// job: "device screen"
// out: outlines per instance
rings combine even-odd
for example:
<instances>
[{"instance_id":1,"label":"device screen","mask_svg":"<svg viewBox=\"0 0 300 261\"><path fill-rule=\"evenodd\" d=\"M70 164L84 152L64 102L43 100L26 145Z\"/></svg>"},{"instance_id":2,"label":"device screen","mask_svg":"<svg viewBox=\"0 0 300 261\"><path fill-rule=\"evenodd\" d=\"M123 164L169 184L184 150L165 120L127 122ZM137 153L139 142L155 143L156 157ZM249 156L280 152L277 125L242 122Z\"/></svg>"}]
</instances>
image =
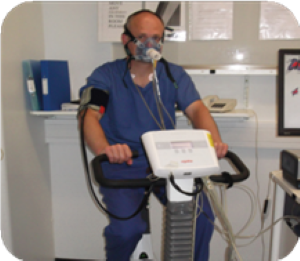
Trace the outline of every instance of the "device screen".
<instances>
[{"instance_id":1,"label":"device screen","mask_svg":"<svg viewBox=\"0 0 300 261\"><path fill-rule=\"evenodd\" d=\"M190 142L171 142L171 145L172 149L191 149L192 147L192 143Z\"/></svg>"}]
</instances>

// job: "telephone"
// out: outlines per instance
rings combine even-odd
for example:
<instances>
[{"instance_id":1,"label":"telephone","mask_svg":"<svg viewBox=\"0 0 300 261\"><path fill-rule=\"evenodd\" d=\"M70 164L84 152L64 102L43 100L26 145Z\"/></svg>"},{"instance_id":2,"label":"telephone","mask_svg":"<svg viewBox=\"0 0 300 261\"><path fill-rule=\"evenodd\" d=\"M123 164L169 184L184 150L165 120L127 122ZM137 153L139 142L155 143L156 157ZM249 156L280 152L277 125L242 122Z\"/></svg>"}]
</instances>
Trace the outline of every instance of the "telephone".
<instances>
[{"instance_id":1,"label":"telephone","mask_svg":"<svg viewBox=\"0 0 300 261\"><path fill-rule=\"evenodd\" d=\"M216 95L211 95L204 97L202 100L203 102L209 110L210 112L215 113L222 113L232 111L235 107L237 102L236 99L218 99L220 98Z\"/></svg>"}]
</instances>

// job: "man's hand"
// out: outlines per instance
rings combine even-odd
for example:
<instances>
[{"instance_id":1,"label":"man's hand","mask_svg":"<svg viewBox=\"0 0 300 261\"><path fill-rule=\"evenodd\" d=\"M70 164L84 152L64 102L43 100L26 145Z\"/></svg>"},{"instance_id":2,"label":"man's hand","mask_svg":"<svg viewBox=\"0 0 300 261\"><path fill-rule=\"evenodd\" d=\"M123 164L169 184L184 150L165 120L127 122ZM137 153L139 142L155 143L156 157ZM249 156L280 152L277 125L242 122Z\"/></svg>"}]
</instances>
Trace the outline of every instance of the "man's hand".
<instances>
[{"instance_id":1,"label":"man's hand","mask_svg":"<svg viewBox=\"0 0 300 261\"><path fill-rule=\"evenodd\" d=\"M107 146L103 152L104 153L106 154L108 158L110 163L116 163L121 164L125 162L129 165L132 165L133 161L132 160L132 154L131 150L127 144L114 144L116 145Z\"/></svg>"},{"instance_id":2,"label":"man's hand","mask_svg":"<svg viewBox=\"0 0 300 261\"><path fill-rule=\"evenodd\" d=\"M217 156L219 159L224 157L226 154L228 150L228 144L220 142L215 142L214 144Z\"/></svg>"}]
</instances>

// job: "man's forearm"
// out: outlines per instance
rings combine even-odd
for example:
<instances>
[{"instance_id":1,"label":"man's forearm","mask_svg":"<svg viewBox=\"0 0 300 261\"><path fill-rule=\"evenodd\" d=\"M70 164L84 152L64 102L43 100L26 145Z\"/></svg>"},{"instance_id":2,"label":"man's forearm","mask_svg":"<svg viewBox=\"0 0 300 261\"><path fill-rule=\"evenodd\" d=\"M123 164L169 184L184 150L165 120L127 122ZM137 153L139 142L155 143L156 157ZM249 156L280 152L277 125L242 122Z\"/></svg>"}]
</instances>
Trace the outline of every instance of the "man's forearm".
<instances>
[{"instance_id":1,"label":"man's forearm","mask_svg":"<svg viewBox=\"0 0 300 261\"><path fill-rule=\"evenodd\" d=\"M96 112L91 110L88 110L84 119L84 138L86 143L91 150L95 155L98 155L104 152L105 148L110 145L109 144L107 140L104 132L100 124L99 123L99 116L97 116ZM79 118L79 124L82 119L83 118Z\"/></svg>"},{"instance_id":2,"label":"man's forearm","mask_svg":"<svg viewBox=\"0 0 300 261\"><path fill-rule=\"evenodd\" d=\"M214 141L215 142L222 142L222 140L217 126L214 120L210 114L209 113L204 116L200 115L199 115L196 118L193 123L193 127L197 129L204 129L210 131L211 134ZM202 111L200 111L199 114L203 113L206 113ZM204 120L199 120L201 119L206 119Z\"/></svg>"},{"instance_id":3,"label":"man's forearm","mask_svg":"<svg viewBox=\"0 0 300 261\"><path fill-rule=\"evenodd\" d=\"M222 140L219 131L215 122L210 113L202 101L198 100L191 104L185 111L188 117L191 121L193 123L193 127L198 129L202 129L210 131L212 138L214 142L214 145L218 158L222 158L227 155L226 154L228 150L228 144L222 142Z\"/></svg>"},{"instance_id":4,"label":"man's forearm","mask_svg":"<svg viewBox=\"0 0 300 261\"><path fill-rule=\"evenodd\" d=\"M217 126L215 122L207 108L202 104L204 103L198 101L191 105L193 106L188 108L187 113L188 116L192 123L194 128L198 129L202 129L210 131L211 134L214 141L215 142L222 142L222 140Z\"/></svg>"}]
</instances>

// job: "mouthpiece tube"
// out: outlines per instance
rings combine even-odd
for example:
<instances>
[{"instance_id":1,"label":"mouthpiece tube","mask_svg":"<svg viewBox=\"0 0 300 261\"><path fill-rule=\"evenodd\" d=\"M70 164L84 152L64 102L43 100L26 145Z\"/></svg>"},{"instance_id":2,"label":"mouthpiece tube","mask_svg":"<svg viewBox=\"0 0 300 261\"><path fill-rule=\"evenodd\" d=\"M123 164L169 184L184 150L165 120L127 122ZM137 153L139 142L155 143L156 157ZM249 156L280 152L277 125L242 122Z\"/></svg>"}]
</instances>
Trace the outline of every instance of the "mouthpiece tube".
<instances>
[{"instance_id":1,"label":"mouthpiece tube","mask_svg":"<svg viewBox=\"0 0 300 261\"><path fill-rule=\"evenodd\" d=\"M156 60L157 61L161 59L162 57L162 56L159 52L152 48L148 50L147 49L146 55L150 57L152 60Z\"/></svg>"}]
</instances>

